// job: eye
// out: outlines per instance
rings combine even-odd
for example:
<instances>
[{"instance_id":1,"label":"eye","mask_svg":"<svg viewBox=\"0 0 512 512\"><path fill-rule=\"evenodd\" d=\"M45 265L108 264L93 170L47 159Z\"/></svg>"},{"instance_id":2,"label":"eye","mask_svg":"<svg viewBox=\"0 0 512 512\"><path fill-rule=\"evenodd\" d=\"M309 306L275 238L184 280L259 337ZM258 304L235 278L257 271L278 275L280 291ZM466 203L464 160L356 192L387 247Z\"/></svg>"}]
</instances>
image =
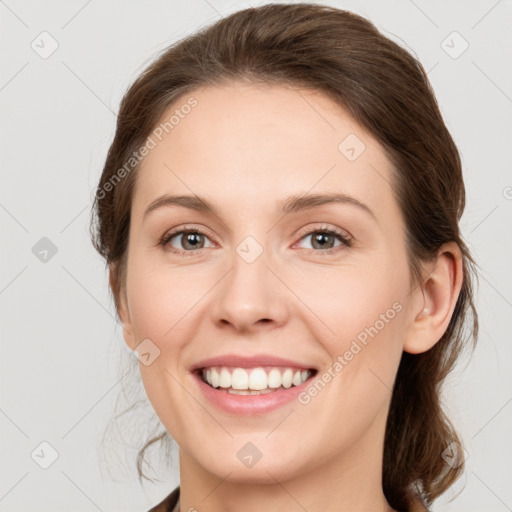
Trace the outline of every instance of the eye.
<instances>
[{"instance_id":1,"label":"eye","mask_svg":"<svg viewBox=\"0 0 512 512\"><path fill-rule=\"evenodd\" d=\"M213 246L207 235L202 231L196 228L191 228L185 227L182 229L173 231L164 235L159 243L165 247L169 247L169 251L184 255L195 254L196 251L204 248Z\"/></svg>"},{"instance_id":2,"label":"eye","mask_svg":"<svg viewBox=\"0 0 512 512\"><path fill-rule=\"evenodd\" d=\"M308 252L313 253L321 253L332 254L352 245L352 241L348 235L340 230L327 227L320 227L315 229L300 233L301 241L309 239L312 247Z\"/></svg>"},{"instance_id":3,"label":"eye","mask_svg":"<svg viewBox=\"0 0 512 512\"><path fill-rule=\"evenodd\" d=\"M159 244L170 251L183 256L194 255L199 250L215 246L207 235L202 230L192 226L184 226L180 229L177 229L165 234L160 241ZM311 248L305 248L309 253L322 254L332 254L352 245L351 237L346 233L340 230L323 226L314 229L304 230L299 234L300 242L310 239Z\"/></svg>"}]
</instances>

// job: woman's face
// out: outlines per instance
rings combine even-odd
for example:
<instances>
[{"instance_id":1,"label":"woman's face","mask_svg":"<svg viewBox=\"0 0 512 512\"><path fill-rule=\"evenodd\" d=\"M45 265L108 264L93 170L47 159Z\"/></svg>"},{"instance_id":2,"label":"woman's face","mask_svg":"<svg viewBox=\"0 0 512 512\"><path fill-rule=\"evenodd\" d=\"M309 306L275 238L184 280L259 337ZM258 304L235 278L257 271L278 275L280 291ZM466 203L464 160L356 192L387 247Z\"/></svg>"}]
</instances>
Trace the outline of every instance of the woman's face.
<instances>
[{"instance_id":1,"label":"woman's face","mask_svg":"<svg viewBox=\"0 0 512 512\"><path fill-rule=\"evenodd\" d=\"M283 87L235 85L202 88L176 102L161 121L166 122L175 113L174 122L152 132L153 143L139 170L133 199L127 263L126 298L122 305L125 340L133 350L138 347L141 374L148 397L165 428L179 444L182 463L232 481L274 482L302 474L322 465L354 467L381 460L383 437L391 392L411 316L411 290L403 220L391 186L392 168L380 145L337 105L320 93ZM202 381L201 369L207 370L212 386ZM233 395L224 388L252 388Z\"/></svg>"}]
</instances>

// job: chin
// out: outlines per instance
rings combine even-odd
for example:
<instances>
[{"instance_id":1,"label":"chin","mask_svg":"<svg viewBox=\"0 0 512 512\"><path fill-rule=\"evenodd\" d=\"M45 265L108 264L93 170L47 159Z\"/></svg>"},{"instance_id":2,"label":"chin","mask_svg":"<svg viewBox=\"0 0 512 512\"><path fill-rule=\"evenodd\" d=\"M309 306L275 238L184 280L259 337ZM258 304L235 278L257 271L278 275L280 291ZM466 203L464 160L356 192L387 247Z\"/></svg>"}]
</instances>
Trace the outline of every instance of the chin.
<instances>
[{"instance_id":1,"label":"chin","mask_svg":"<svg viewBox=\"0 0 512 512\"><path fill-rule=\"evenodd\" d=\"M211 459L204 460L204 453L200 454L196 460L206 470L220 479L240 484L275 484L276 480L280 481L285 481L296 476L301 472L302 468L298 463L296 456L297 450L295 449L283 450L283 447L274 450L266 456L263 452L260 459L246 457L246 453L250 453L252 448L248 447L240 449L233 449L233 457L227 457L225 451L214 455ZM290 454L290 458L282 457L286 452ZM257 457L256 451L253 456Z\"/></svg>"}]
</instances>

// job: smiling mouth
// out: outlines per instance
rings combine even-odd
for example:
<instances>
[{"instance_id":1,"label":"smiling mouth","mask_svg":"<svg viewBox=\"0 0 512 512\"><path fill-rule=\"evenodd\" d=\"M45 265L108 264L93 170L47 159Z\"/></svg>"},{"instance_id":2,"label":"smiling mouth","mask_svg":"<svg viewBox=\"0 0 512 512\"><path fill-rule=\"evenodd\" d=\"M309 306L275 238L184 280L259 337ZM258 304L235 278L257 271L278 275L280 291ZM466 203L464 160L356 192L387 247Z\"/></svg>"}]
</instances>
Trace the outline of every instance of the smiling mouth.
<instances>
[{"instance_id":1,"label":"smiling mouth","mask_svg":"<svg viewBox=\"0 0 512 512\"><path fill-rule=\"evenodd\" d=\"M239 395L260 395L288 389L299 386L313 377L316 373L316 369L308 369L272 366L248 368L220 366L204 368L198 370L198 374L203 382L218 391Z\"/></svg>"}]
</instances>

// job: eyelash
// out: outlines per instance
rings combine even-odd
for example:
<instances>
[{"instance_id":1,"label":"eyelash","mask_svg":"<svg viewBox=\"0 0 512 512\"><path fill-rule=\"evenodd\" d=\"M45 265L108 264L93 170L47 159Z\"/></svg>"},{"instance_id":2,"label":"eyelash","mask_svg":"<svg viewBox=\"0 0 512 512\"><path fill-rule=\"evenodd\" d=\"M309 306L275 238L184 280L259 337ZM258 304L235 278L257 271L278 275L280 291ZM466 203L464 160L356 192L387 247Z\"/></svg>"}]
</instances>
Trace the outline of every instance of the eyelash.
<instances>
[{"instance_id":1,"label":"eyelash","mask_svg":"<svg viewBox=\"0 0 512 512\"><path fill-rule=\"evenodd\" d=\"M316 227L313 229L307 229L298 233L299 241L309 235L317 233L322 233L335 236L343 243L335 248L325 249L304 249L308 254L331 255L336 253L340 250L352 246L352 239L345 233L339 230L329 227L324 226L320 227ZM158 243L164 248L175 236L189 234L198 234L210 238L205 232L192 226L183 226L181 229L173 231L164 235ZM192 251L179 250L172 248L169 252L184 256L192 256L203 249L190 250Z\"/></svg>"},{"instance_id":2,"label":"eyelash","mask_svg":"<svg viewBox=\"0 0 512 512\"><path fill-rule=\"evenodd\" d=\"M325 226L303 229L297 234L299 241L308 236L317 233L332 235L341 241L341 245L330 249L304 249L306 254L330 255L338 253L341 250L343 250L352 246L352 239L348 234L338 229Z\"/></svg>"}]
</instances>

